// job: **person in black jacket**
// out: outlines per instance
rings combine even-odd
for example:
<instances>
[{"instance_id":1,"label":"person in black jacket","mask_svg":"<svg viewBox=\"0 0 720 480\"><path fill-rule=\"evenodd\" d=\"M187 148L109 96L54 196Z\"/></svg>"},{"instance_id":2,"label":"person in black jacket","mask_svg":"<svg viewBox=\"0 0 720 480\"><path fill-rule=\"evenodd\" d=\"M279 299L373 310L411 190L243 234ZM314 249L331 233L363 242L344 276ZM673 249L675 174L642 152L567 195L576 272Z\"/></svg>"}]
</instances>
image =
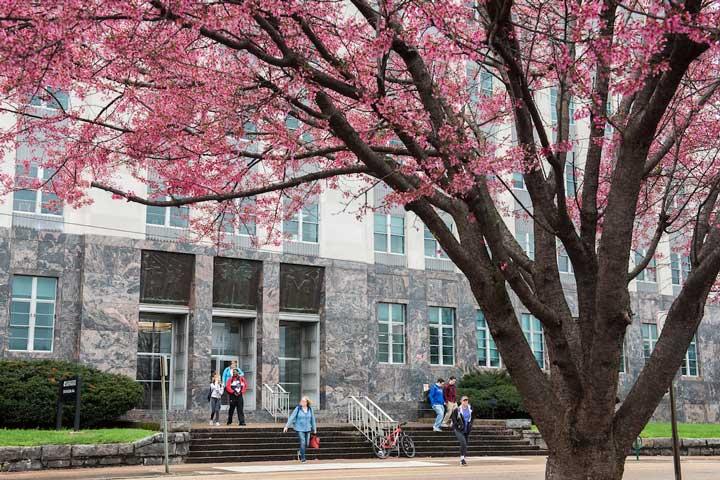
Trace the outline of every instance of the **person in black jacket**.
<instances>
[{"instance_id":1,"label":"person in black jacket","mask_svg":"<svg viewBox=\"0 0 720 480\"><path fill-rule=\"evenodd\" d=\"M451 427L460 445L461 465L466 466L467 464L466 459L469 437L472 427L472 410L467 396L463 396L461 399L460 406L451 413Z\"/></svg>"}]
</instances>

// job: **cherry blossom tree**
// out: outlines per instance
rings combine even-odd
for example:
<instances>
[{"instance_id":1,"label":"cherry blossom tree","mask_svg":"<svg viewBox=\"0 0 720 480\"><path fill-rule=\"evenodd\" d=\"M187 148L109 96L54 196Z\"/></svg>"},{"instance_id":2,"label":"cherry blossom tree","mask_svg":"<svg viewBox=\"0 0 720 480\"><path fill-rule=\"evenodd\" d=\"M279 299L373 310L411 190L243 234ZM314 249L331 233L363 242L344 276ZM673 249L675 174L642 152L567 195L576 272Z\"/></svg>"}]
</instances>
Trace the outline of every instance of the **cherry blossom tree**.
<instances>
[{"instance_id":1,"label":"cherry blossom tree","mask_svg":"<svg viewBox=\"0 0 720 480\"><path fill-rule=\"evenodd\" d=\"M271 225L322 188L348 189L349 196L382 182L394 192L387 199L418 215L468 280L505 363L549 448L547 479L621 479L626 452L667 391L701 319L720 267L720 230L718 222L720 112L718 108L720 14L718 0L674 2L655 0L597 0L570 2L531 0L211 0L67 0L60 2L0 0L0 107L7 121L0 140L7 149L21 141L42 143L40 162L52 175L40 180L0 177L4 190L42 186L75 208L91 203L90 191L101 188L120 200L165 207L194 205L193 230L204 236L223 232L223 223L248 221ZM655 350L617 412L618 373L625 332L633 317L628 284L651 264L662 238L684 238L680 248L690 256L691 271L670 309ZM511 301L511 291L543 325L549 358L548 372L541 371L524 336ZM534 256L527 255L503 219L508 213L526 216L534 228ZM577 287L577 313L567 303L557 264L558 247L568 254ZM531 201L519 209L510 184L512 175L522 175ZM129 174L148 188L132 192L123 181ZM452 216L458 232L449 230L442 215ZM551 96L550 120L540 103ZM638 262L629 261L639 247L644 253ZM351 190L341 178L354 178Z\"/></svg>"}]
</instances>

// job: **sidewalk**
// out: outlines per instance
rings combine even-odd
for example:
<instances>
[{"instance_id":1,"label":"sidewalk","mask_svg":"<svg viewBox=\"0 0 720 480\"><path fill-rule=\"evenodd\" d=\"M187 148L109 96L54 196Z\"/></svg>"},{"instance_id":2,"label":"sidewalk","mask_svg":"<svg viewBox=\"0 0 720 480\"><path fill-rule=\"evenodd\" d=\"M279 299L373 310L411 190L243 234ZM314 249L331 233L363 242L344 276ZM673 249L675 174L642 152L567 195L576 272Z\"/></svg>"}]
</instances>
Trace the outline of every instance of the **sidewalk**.
<instances>
[{"instance_id":1,"label":"sidewalk","mask_svg":"<svg viewBox=\"0 0 720 480\"><path fill-rule=\"evenodd\" d=\"M346 460L311 462L300 464L296 462L263 462L236 464L187 464L171 466L171 475L165 476L163 466L143 466L96 468L15 473L0 473L0 480L86 480L153 479L157 478L185 480L218 476L225 480L254 480L258 479L291 480L351 479L355 480L376 479L435 480L440 476L457 480L544 480L545 457L477 457L468 459L470 466L460 467L456 459L442 458ZM672 458L667 457L645 457L638 461L628 459L624 480L673 480ZM696 480L717 480L720 469L720 458L710 457L683 457L682 462L684 478Z\"/></svg>"}]
</instances>

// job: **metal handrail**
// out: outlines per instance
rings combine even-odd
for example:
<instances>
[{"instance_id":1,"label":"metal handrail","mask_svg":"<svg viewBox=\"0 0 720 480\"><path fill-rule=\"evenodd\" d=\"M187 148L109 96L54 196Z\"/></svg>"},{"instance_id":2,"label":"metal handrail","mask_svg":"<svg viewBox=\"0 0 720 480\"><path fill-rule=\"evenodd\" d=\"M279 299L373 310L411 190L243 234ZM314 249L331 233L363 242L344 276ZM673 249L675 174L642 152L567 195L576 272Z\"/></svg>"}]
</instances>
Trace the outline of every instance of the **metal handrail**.
<instances>
[{"instance_id":1,"label":"metal handrail","mask_svg":"<svg viewBox=\"0 0 720 480\"><path fill-rule=\"evenodd\" d=\"M290 406L289 393L283 387L278 384L273 385L263 384L262 407L273 416L274 421L277 422L279 418L289 418L290 410Z\"/></svg>"},{"instance_id":2,"label":"metal handrail","mask_svg":"<svg viewBox=\"0 0 720 480\"><path fill-rule=\"evenodd\" d=\"M349 396L350 400L348 403L348 422L357 428L371 443L375 444L379 438L384 438L397 427L397 422L395 421L375 403L367 397L361 397Z\"/></svg>"}]
</instances>

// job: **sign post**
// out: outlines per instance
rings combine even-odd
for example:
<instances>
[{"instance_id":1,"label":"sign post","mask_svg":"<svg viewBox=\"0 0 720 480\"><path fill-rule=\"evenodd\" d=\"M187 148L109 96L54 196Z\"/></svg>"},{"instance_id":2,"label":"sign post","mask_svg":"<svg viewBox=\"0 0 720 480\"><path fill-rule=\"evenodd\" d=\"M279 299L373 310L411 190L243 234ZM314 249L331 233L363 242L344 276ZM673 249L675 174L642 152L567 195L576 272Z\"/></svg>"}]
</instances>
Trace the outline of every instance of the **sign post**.
<instances>
[{"instance_id":1,"label":"sign post","mask_svg":"<svg viewBox=\"0 0 720 480\"><path fill-rule=\"evenodd\" d=\"M166 386L167 367L165 358L161 358L160 362L161 372L161 382L162 404L163 428L164 452L164 457L165 473L169 473L169 453L168 436L167 413L167 406L166 401L167 399Z\"/></svg>"},{"instance_id":2,"label":"sign post","mask_svg":"<svg viewBox=\"0 0 720 480\"><path fill-rule=\"evenodd\" d=\"M56 408L56 430L60 430L62 427L62 415L64 402L73 401L75 402L75 410L74 423L73 425L74 431L78 431L80 427L80 419L81 399L80 394L81 390L82 380L80 376L76 376L68 379L60 380L59 387L58 398Z\"/></svg>"}]
</instances>

